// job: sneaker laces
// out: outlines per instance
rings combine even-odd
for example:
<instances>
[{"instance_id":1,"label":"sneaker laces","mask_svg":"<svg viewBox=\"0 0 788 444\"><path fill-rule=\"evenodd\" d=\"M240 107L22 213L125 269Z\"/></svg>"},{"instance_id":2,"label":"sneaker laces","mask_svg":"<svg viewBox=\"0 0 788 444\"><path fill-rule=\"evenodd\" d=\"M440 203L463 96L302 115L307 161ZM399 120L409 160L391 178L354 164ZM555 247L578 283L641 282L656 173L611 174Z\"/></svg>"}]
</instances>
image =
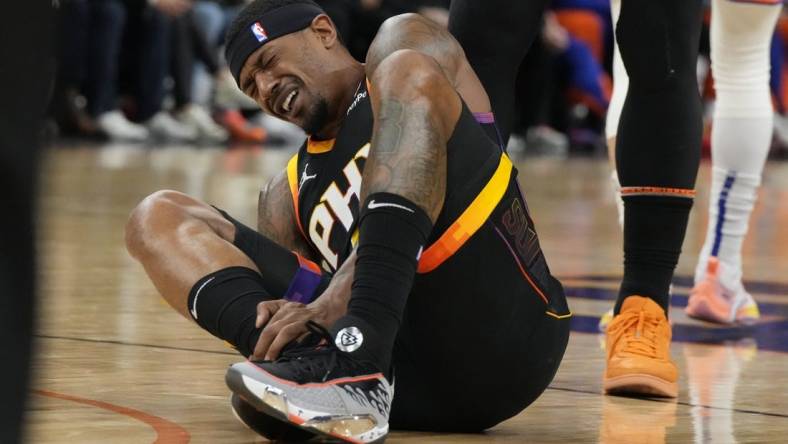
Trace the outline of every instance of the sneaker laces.
<instances>
[{"instance_id":1,"label":"sneaker laces","mask_svg":"<svg viewBox=\"0 0 788 444\"><path fill-rule=\"evenodd\" d=\"M283 351L276 361L277 365L287 365L298 381L311 382L319 381L324 382L328 380L332 374L338 371L344 374L350 374L357 373L360 367L357 361L338 349L330 332L324 326L309 320L306 325L310 335L297 346L290 347Z\"/></svg>"},{"instance_id":2,"label":"sneaker laces","mask_svg":"<svg viewBox=\"0 0 788 444\"><path fill-rule=\"evenodd\" d=\"M664 320L656 316L647 316L645 311L642 310L637 313L622 313L618 315L622 318L612 326L614 330L610 333L615 335L619 331L624 330L620 340L625 341L621 351L640 355L653 356L657 356L657 331L660 325Z\"/></svg>"}]
</instances>

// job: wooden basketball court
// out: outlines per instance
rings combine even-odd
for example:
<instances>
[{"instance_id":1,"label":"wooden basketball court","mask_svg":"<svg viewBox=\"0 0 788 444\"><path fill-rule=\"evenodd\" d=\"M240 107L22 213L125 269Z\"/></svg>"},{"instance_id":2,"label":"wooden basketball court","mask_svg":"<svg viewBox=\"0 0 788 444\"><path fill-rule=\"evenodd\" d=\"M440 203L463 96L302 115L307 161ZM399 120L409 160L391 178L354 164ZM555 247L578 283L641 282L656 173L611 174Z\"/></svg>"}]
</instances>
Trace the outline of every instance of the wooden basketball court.
<instances>
[{"instance_id":1,"label":"wooden basketball court","mask_svg":"<svg viewBox=\"0 0 788 444\"><path fill-rule=\"evenodd\" d=\"M233 418L223 377L228 365L242 358L215 339L179 316L160 299L141 268L124 250L123 229L129 210L146 195L161 188L177 189L215 204L254 227L257 190L266 179L282 168L292 152L273 150L122 146L96 147L70 146L47 152L43 159L38 217L39 299L36 352L27 433L31 443L248 443L264 441ZM676 279L671 317L674 327L673 354L681 373L679 402L603 397L601 383L604 355L601 336L596 332L598 317L612 305L621 273L621 236L609 187L608 170L605 160L536 158L517 161L521 180L551 269L565 284L573 313L573 330L563 363L551 387L525 412L481 435L450 435L393 432L387 442L602 442L606 443L717 442L786 442L788 431L788 163L769 163L745 248L745 278L762 311L763 321L751 328L723 328L688 319L682 311L705 230L709 175L708 164L703 164L698 183L699 190Z\"/></svg>"}]
</instances>

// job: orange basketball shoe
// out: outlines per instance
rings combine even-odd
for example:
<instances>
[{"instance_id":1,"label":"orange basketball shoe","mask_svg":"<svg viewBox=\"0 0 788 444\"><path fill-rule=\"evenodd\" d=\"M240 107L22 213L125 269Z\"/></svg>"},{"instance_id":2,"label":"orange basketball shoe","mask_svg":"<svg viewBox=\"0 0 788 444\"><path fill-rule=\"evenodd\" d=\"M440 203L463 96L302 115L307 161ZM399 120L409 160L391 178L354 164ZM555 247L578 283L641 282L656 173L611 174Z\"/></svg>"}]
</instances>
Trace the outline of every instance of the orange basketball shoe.
<instances>
[{"instance_id":1,"label":"orange basketball shoe","mask_svg":"<svg viewBox=\"0 0 788 444\"><path fill-rule=\"evenodd\" d=\"M612 320L614 316L614 308L611 308L600 317L598 324L598 329L601 333L605 332L609 324ZM669 293L672 298L673 290L673 285L671 284L669 288Z\"/></svg>"},{"instance_id":2,"label":"orange basketball shoe","mask_svg":"<svg viewBox=\"0 0 788 444\"><path fill-rule=\"evenodd\" d=\"M707 264L707 269L705 279L694 286L690 293L688 304L685 310L686 314L693 318L724 324L738 324L751 325L756 323L760 317L759 309L751 295L744 290L743 286L739 284L738 289L731 290L722 285L719 277L720 265L718 258L710 257Z\"/></svg>"},{"instance_id":3,"label":"orange basketball shoe","mask_svg":"<svg viewBox=\"0 0 788 444\"><path fill-rule=\"evenodd\" d=\"M606 343L607 363L603 381L605 393L668 397L677 398L678 390L677 382L678 371L670 356L671 328L663 309L650 298L632 295L624 300L619 314L613 318L606 331Z\"/></svg>"}]
</instances>

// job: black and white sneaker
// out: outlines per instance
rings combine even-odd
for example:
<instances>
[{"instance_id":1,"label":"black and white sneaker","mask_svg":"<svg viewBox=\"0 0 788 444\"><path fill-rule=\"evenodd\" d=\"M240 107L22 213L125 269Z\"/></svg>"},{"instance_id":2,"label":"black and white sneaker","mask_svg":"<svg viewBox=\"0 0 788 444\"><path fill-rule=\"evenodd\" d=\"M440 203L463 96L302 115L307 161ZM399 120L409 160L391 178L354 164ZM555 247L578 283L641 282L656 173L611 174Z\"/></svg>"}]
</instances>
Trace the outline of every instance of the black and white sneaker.
<instances>
[{"instance_id":1,"label":"black and white sneaker","mask_svg":"<svg viewBox=\"0 0 788 444\"><path fill-rule=\"evenodd\" d=\"M226 382L229 388L259 411L278 420L299 426L303 430L327 437L354 443L379 443L384 441L388 431L388 421L394 389L383 374L371 364L360 361L339 349L328 331L320 325L311 322L307 325L312 335L324 340L317 346L295 348L285 351L277 361L252 362L246 361L232 365L226 375ZM340 331L335 341L347 340Z\"/></svg>"}]
</instances>

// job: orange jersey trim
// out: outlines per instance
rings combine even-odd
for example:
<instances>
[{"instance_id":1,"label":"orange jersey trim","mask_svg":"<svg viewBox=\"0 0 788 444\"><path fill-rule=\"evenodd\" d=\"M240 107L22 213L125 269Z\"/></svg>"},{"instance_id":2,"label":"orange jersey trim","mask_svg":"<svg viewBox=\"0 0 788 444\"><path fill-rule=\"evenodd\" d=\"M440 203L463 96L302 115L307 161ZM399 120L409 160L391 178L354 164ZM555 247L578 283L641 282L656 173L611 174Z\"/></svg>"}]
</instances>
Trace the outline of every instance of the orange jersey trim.
<instances>
[{"instance_id":1,"label":"orange jersey trim","mask_svg":"<svg viewBox=\"0 0 788 444\"><path fill-rule=\"evenodd\" d=\"M332 150L336 139L331 139L319 141L313 140L310 137L307 142L307 152L311 154L320 154L328 152Z\"/></svg>"},{"instance_id":2,"label":"orange jersey trim","mask_svg":"<svg viewBox=\"0 0 788 444\"><path fill-rule=\"evenodd\" d=\"M296 252L292 252L296 255L300 267L308 269L314 273L322 276L322 271L318 265L314 262L310 260L305 258Z\"/></svg>"},{"instance_id":3,"label":"orange jersey trim","mask_svg":"<svg viewBox=\"0 0 788 444\"><path fill-rule=\"evenodd\" d=\"M292 198L296 223L299 230L306 240L307 238L301 224L299 211L298 196L299 191L298 188L298 175L297 171L298 159L298 152L288 161L286 171Z\"/></svg>"},{"instance_id":4,"label":"orange jersey trim","mask_svg":"<svg viewBox=\"0 0 788 444\"><path fill-rule=\"evenodd\" d=\"M512 163L506 155L501 155L498 167L488 182L477 196L452 225L442 234L440 238L423 252L418 265L418 273L427 273L435 269L462 247L462 246L485 222L502 198L508 186L513 168Z\"/></svg>"},{"instance_id":5,"label":"orange jersey trim","mask_svg":"<svg viewBox=\"0 0 788 444\"><path fill-rule=\"evenodd\" d=\"M656 195L680 197L690 198L694 198L695 194L695 190L691 189L670 188L664 187L652 187L647 186L643 187L621 187L621 196L648 195Z\"/></svg>"}]
</instances>

